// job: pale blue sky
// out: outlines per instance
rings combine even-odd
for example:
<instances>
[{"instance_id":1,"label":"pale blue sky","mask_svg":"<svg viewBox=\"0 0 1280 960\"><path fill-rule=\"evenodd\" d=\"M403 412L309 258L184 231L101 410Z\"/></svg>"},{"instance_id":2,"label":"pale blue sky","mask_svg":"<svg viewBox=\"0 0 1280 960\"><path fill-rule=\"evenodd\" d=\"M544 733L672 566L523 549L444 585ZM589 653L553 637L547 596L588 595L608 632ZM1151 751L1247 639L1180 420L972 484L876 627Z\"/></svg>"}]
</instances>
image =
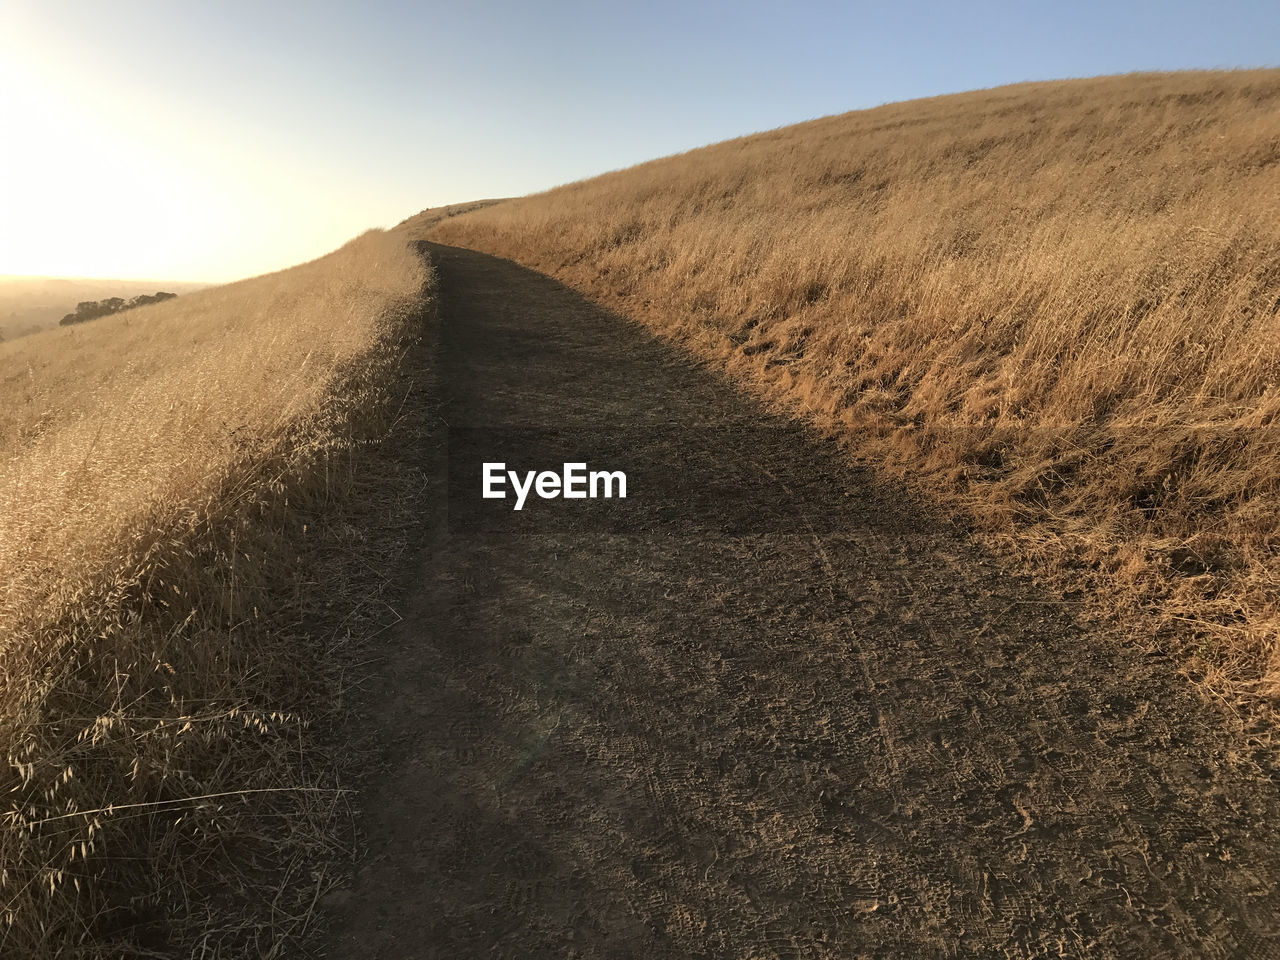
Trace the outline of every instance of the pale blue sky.
<instances>
[{"instance_id":1,"label":"pale blue sky","mask_svg":"<svg viewBox=\"0 0 1280 960\"><path fill-rule=\"evenodd\" d=\"M522 194L733 136L880 103L1020 81L1157 69L1266 66L1280 64L1280 2L905 2L887 3L631 2L385 2L233 0L0 0L0 221L0 272L221 280L274 269L326 252L368 226L389 225L425 207L482 197Z\"/></svg>"}]
</instances>

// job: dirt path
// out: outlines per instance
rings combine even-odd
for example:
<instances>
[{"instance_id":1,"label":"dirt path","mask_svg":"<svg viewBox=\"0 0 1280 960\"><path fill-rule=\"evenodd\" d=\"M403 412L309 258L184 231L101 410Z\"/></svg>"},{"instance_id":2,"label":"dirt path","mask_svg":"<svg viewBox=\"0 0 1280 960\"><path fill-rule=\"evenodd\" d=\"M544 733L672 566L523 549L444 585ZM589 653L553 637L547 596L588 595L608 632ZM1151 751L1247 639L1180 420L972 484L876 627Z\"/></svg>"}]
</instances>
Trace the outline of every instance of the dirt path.
<instances>
[{"instance_id":1,"label":"dirt path","mask_svg":"<svg viewBox=\"0 0 1280 960\"><path fill-rule=\"evenodd\" d=\"M385 641L357 735L376 745L362 799L366 852L350 889L330 898L331 958L581 957L585 958L1280 957L1280 791L1157 660L1124 653L1073 622L1071 606L1006 573L976 545L795 426L770 418L712 374L544 277L478 253L433 247L441 275L440 400L449 431L449 514L439 518L400 631ZM628 473L628 500L531 500L521 512L479 497L482 459L538 470L576 459Z\"/></svg>"}]
</instances>

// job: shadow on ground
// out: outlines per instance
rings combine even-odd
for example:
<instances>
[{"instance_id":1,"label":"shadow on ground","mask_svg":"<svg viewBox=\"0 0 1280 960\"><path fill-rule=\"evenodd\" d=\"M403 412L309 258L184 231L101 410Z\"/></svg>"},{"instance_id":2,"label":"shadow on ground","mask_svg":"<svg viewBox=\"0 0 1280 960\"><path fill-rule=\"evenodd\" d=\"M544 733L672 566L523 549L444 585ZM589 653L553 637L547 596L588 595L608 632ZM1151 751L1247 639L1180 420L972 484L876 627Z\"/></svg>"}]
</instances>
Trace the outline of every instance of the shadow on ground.
<instances>
[{"instance_id":1,"label":"shadow on ground","mask_svg":"<svg viewBox=\"0 0 1280 960\"><path fill-rule=\"evenodd\" d=\"M1007 571L959 531L791 423L766 415L722 379L547 277L472 251L433 246L443 296L435 363L442 437L432 501L438 513L398 629L379 650L353 735L370 750L362 798L366 848L351 885L328 901L332 958L487 957L1278 957L1278 791L1233 750L1216 716L1193 699L1164 662L1129 653L1074 618L1070 605ZM480 463L492 458L521 469L558 469L565 457L628 473L628 499L510 502L480 499Z\"/></svg>"}]
</instances>

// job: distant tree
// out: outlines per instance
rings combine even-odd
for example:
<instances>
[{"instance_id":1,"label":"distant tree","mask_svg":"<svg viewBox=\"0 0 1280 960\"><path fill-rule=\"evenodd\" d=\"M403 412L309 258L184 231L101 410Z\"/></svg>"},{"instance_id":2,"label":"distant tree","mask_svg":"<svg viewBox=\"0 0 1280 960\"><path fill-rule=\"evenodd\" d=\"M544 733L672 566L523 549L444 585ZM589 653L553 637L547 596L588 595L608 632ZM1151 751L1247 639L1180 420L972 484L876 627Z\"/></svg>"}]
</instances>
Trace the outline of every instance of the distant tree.
<instances>
[{"instance_id":1,"label":"distant tree","mask_svg":"<svg viewBox=\"0 0 1280 960\"><path fill-rule=\"evenodd\" d=\"M64 316L60 321L60 325L66 326L95 319L135 307L156 303L175 298L176 294L160 291L152 295L139 295L129 299L117 297L107 298L100 301L85 301L78 303L75 311Z\"/></svg>"},{"instance_id":2,"label":"distant tree","mask_svg":"<svg viewBox=\"0 0 1280 960\"><path fill-rule=\"evenodd\" d=\"M176 294L165 292L158 292L153 295L140 295L133 298L128 302L125 309L164 301L170 299L175 298Z\"/></svg>"}]
</instances>

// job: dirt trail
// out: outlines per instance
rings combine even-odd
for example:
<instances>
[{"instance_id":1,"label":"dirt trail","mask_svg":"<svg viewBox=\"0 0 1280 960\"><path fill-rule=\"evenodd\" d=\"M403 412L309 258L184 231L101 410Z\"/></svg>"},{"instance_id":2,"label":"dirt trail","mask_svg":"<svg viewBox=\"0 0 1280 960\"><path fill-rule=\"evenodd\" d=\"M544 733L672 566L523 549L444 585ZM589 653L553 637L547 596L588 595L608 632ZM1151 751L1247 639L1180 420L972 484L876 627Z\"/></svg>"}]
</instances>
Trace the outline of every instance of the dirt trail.
<instances>
[{"instance_id":1,"label":"dirt trail","mask_svg":"<svg viewBox=\"0 0 1280 960\"><path fill-rule=\"evenodd\" d=\"M585 958L1280 957L1280 790L1159 660L1124 652L1075 621L1072 606L1004 570L975 543L796 426L767 416L712 373L545 277L475 252L433 246L443 293L436 365L449 454L432 501L450 500L423 555L403 626L378 649L357 736L374 745L361 801L367 849L350 888L329 899L330 958L580 957ZM522 512L480 498L480 460L498 458L519 469L559 468L562 458L629 472L628 500L531 500Z\"/></svg>"}]
</instances>

